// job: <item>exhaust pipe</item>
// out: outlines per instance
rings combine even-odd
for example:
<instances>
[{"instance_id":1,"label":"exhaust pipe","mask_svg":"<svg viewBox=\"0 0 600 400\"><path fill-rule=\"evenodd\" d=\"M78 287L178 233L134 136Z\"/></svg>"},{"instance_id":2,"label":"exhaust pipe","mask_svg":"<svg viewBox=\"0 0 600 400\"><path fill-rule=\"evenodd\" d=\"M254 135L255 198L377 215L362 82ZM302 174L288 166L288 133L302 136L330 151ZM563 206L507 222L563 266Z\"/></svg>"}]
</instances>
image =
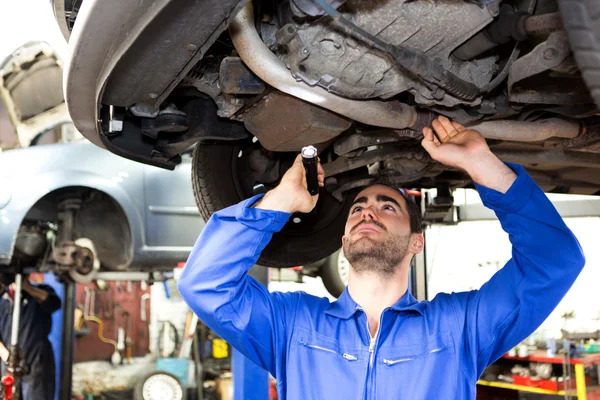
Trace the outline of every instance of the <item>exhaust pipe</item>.
<instances>
[{"instance_id":1,"label":"exhaust pipe","mask_svg":"<svg viewBox=\"0 0 600 400\"><path fill-rule=\"evenodd\" d=\"M488 121L467 125L466 127L480 132L486 139L494 139L521 142L532 142L543 141L552 137L570 139L576 138L581 132L581 128L579 123L557 118L552 118L532 122L508 120Z\"/></svg>"},{"instance_id":2,"label":"exhaust pipe","mask_svg":"<svg viewBox=\"0 0 600 400\"><path fill-rule=\"evenodd\" d=\"M386 128L403 129L407 128L420 129L428 124L427 117L419 118L419 114L415 108L398 101L358 101L340 97L320 87L314 87L295 80L283 61L273 54L260 38L254 25L253 2L248 2L233 19L229 27L229 32L234 46L240 57L249 68L261 79L278 90L362 123Z\"/></svg>"}]
</instances>

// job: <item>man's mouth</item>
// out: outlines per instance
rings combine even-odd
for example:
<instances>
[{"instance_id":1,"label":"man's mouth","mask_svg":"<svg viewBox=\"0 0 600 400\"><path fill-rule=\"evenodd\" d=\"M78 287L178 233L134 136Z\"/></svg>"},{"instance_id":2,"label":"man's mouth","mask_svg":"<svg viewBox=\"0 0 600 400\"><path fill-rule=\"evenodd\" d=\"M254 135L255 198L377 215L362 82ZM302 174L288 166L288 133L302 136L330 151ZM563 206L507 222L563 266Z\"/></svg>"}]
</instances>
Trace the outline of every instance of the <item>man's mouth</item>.
<instances>
[{"instance_id":1,"label":"man's mouth","mask_svg":"<svg viewBox=\"0 0 600 400\"><path fill-rule=\"evenodd\" d=\"M363 221L359 223L353 228L352 229L350 233L354 233L356 231L371 231L375 232L386 231L386 229L384 225L378 222L374 221L369 222Z\"/></svg>"}]
</instances>

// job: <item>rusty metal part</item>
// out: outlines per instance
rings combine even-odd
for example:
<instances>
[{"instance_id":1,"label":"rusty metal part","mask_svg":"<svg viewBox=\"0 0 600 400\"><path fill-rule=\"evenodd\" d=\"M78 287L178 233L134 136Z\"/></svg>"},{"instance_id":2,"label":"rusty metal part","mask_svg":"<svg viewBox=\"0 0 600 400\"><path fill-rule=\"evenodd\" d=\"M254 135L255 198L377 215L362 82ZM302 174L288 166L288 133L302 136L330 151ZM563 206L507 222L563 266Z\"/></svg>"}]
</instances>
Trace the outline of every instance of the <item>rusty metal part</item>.
<instances>
[{"instance_id":1,"label":"rusty metal part","mask_svg":"<svg viewBox=\"0 0 600 400\"><path fill-rule=\"evenodd\" d=\"M496 149L492 148L492 152L501 160L511 162L528 165L537 164L547 164L557 167L566 166L596 168L600 169L600 154L569 151L522 149ZM325 172L325 176L328 177L362 167L378 162L394 159L402 159L415 160L423 162L432 162L425 150L414 148L399 148L392 146L387 146L378 149L366 152L358 157L341 157L332 162L323 164L323 168Z\"/></svg>"},{"instance_id":2,"label":"rusty metal part","mask_svg":"<svg viewBox=\"0 0 600 400\"><path fill-rule=\"evenodd\" d=\"M273 151L298 151L301 147L312 144L323 143L336 137L351 126L351 121L329 111L281 92L275 92L270 94L245 113L243 118L246 129L254 134L265 149Z\"/></svg>"},{"instance_id":3,"label":"rusty metal part","mask_svg":"<svg viewBox=\"0 0 600 400\"><path fill-rule=\"evenodd\" d=\"M559 12L531 16L526 19L524 24L524 28L525 32L530 33L541 31L552 31L559 30L563 28L562 19Z\"/></svg>"},{"instance_id":4,"label":"rusty metal part","mask_svg":"<svg viewBox=\"0 0 600 400\"><path fill-rule=\"evenodd\" d=\"M411 127L417 122L417 112L415 108L397 101L356 101L337 96L319 87L312 87L302 82L297 82L286 67L284 62L272 53L259 36L254 25L254 15L252 3L248 2L234 18L229 26L229 30L233 44L241 58L250 69L262 80L283 92L288 94L363 123L371 125L400 129Z\"/></svg>"},{"instance_id":5,"label":"rusty metal part","mask_svg":"<svg viewBox=\"0 0 600 400\"><path fill-rule=\"evenodd\" d=\"M262 93L266 87L263 81L258 78L242 61L240 57L225 57L220 64L219 82L222 92L228 94L245 95L258 94Z\"/></svg>"},{"instance_id":6,"label":"rusty metal part","mask_svg":"<svg viewBox=\"0 0 600 400\"><path fill-rule=\"evenodd\" d=\"M577 122L554 118L532 122L507 120L489 121L481 122L464 126L479 131L485 138L500 140L520 142L531 142L542 141L553 137L557 138L572 139L577 138L583 130ZM354 151L372 146L380 145L418 139L423 136L420 132L406 129L406 130L389 131L357 132L339 139L334 144L334 152L339 155L346 155Z\"/></svg>"},{"instance_id":7,"label":"rusty metal part","mask_svg":"<svg viewBox=\"0 0 600 400\"><path fill-rule=\"evenodd\" d=\"M584 132L575 139L566 139L561 142L561 147L568 149L575 149L582 152L600 153L600 119L595 119L585 124Z\"/></svg>"},{"instance_id":8,"label":"rusty metal part","mask_svg":"<svg viewBox=\"0 0 600 400\"><path fill-rule=\"evenodd\" d=\"M499 158L504 161L513 162L523 164L547 164L556 167L566 166L575 167L585 167L589 168L600 169L600 154L569 151L539 150L522 150L492 149L493 153Z\"/></svg>"},{"instance_id":9,"label":"rusty metal part","mask_svg":"<svg viewBox=\"0 0 600 400\"><path fill-rule=\"evenodd\" d=\"M579 123L557 118L551 118L532 122L508 120L488 121L467 125L468 128L478 131L487 139L492 139L521 142L530 142L543 141L550 138L567 138L572 139L577 137L580 133L582 129Z\"/></svg>"}]
</instances>

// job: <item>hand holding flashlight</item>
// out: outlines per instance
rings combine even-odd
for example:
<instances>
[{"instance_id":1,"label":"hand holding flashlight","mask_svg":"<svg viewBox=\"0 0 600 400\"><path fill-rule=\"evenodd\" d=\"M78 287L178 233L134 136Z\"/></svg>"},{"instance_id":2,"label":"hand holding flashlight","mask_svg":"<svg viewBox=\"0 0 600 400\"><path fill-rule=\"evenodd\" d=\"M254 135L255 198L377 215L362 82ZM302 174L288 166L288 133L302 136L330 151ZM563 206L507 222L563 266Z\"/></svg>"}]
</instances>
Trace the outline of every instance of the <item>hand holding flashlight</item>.
<instances>
[{"instance_id":1,"label":"hand holding flashlight","mask_svg":"<svg viewBox=\"0 0 600 400\"><path fill-rule=\"evenodd\" d=\"M313 164L316 169L316 176L314 170L312 173L313 178L309 177L308 169L314 167L308 167L304 164L302 154L298 154L293 164L286 172L282 178L278 186L268 192L257 202L251 207L293 213L308 213L312 211L316 205L319 198L319 192L318 187L324 186L325 173L314 150ZM315 175L317 189L313 188ZM314 195L309 191L309 184L311 188Z\"/></svg>"},{"instance_id":2,"label":"hand holding flashlight","mask_svg":"<svg viewBox=\"0 0 600 400\"><path fill-rule=\"evenodd\" d=\"M302 160L306 173L307 189L309 193L313 196L319 194L318 168L318 164L317 149L313 146L308 146L301 149Z\"/></svg>"}]
</instances>

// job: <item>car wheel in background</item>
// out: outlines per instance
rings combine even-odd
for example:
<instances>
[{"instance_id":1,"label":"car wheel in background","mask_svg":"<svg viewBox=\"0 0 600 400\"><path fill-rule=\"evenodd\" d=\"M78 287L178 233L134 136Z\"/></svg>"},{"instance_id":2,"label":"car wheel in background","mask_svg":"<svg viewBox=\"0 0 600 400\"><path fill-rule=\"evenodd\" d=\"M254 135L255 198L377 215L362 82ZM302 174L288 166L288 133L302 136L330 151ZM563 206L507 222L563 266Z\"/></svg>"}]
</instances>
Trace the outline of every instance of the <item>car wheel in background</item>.
<instances>
[{"instance_id":1,"label":"car wheel in background","mask_svg":"<svg viewBox=\"0 0 600 400\"><path fill-rule=\"evenodd\" d=\"M328 257L325 263L320 267L319 274L327 291L333 296L337 298L343 293L348 283L348 278L350 269L350 265L348 261L345 257L341 248Z\"/></svg>"},{"instance_id":2,"label":"car wheel in background","mask_svg":"<svg viewBox=\"0 0 600 400\"><path fill-rule=\"evenodd\" d=\"M252 196L254 185L261 183L256 177L252 151L264 152L257 143L246 141L233 143L202 143L197 145L194 152L192 171L192 180L195 197L201 215L207 221L214 212L232 205ZM317 206L310 214L294 214L280 233L275 234L269 244L261 254L258 264L263 266L285 268L313 263L326 257L339 248L347 216L352 200L351 196L347 196L341 203L322 190ZM285 158L291 164L296 154L279 153L274 156ZM287 168L278 166L277 160L267 171L278 169L283 173ZM279 172L275 170L277 180Z\"/></svg>"}]
</instances>

